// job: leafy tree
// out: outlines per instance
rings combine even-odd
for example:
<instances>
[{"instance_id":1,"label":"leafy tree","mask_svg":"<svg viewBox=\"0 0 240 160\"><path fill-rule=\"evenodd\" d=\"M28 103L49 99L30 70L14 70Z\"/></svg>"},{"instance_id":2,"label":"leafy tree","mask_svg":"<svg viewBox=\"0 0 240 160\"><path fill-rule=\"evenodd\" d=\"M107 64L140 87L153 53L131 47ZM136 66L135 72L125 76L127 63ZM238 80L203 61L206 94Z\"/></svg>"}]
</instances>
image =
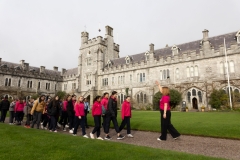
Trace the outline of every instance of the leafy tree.
<instances>
[{"instance_id":1,"label":"leafy tree","mask_svg":"<svg viewBox=\"0 0 240 160\"><path fill-rule=\"evenodd\" d=\"M182 100L182 98L181 93L174 89L170 89L170 104L171 108L175 108ZM155 110L159 110L159 102L162 96L163 95L159 92L158 92L154 95L153 100L153 105Z\"/></svg>"},{"instance_id":2,"label":"leafy tree","mask_svg":"<svg viewBox=\"0 0 240 160\"><path fill-rule=\"evenodd\" d=\"M58 91L56 94L57 97L58 95L59 99L63 99L66 95L67 93L64 91Z\"/></svg>"},{"instance_id":3,"label":"leafy tree","mask_svg":"<svg viewBox=\"0 0 240 160\"><path fill-rule=\"evenodd\" d=\"M39 94L35 94L30 97L33 98L35 101L38 97L39 99Z\"/></svg>"},{"instance_id":4,"label":"leafy tree","mask_svg":"<svg viewBox=\"0 0 240 160\"><path fill-rule=\"evenodd\" d=\"M224 90L216 90L214 89L210 96L210 100L209 103L213 108L217 108L217 109L221 107L223 105L227 105L229 97L228 99L228 97Z\"/></svg>"}]
</instances>

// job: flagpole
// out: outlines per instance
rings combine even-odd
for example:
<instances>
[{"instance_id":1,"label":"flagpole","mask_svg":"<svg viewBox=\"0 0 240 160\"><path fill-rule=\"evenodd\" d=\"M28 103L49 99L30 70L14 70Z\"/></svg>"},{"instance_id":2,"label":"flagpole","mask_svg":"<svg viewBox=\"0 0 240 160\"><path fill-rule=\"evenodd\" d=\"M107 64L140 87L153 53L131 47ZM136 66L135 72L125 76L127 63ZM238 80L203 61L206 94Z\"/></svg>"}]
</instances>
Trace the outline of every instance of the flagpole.
<instances>
[{"instance_id":1,"label":"flagpole","mask_svg":"<svg viewBox=\"0 0 240 160\"><path fill-rule=\"evenodd\" d=\"M231 92L230 87L229 74L228 60L227 55L226 48L225 39L224 37L224 42L225 56L226 63L225 64L227 69L227 73L228 85L228 91L229 95L230 107L232 111L232 105Z\"/></svg>"}]
</instances>

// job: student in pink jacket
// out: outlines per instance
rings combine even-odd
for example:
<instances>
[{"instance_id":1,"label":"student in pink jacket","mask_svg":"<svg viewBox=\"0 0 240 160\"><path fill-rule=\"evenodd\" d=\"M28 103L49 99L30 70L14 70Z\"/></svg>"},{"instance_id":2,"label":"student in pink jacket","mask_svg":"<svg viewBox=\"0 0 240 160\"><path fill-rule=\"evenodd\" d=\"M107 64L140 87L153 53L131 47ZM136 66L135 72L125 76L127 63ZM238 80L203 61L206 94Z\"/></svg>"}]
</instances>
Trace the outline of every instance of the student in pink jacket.
<instances>
[{"instance_id":1,"label":"student in pink jacket","mask_svg":"<svg viewBox=\"0 0 240 160\"><path fill-rule=\"evenodd\" d=\"M17 125L21 125L21 121L23 120L24 112L23 114L24 106L23 98L20 98L19 101L16 102L15 111L16 118L17 122Z\"/></svg>"},{"instance_id":2,"label":"student in pink jacket","mask_svg":"<svg viewBox=\"0 0 240 160\"><path fill-rule=\"evenodd\" d=\"M103 95L102 100L101 98L102 111L102 115L103 123L102 124L104 130L106 126L106 112L108 104L109 94L110 93L105 92Z\"/></svg>"},{"instance_id":3,"label":"student in pink jacket","mask_svg":"<svg viewBox=\"0 0 240 160\"><path fill-rule=\"evenodd\" d=\"M127 96L125 100L122 104L121 114L122 122L120 127L119 130L120 131L124 128L127 123L127 136L131 138L133 138L133 135L131 133L130 121L131 115L131 107L130 100L131 100L130 96Z\"/></svg>"},{"instance_id":4,"label":"student in pink jacket","mask_svg":"<svg viewBox=\"0 0 240 160\"><path fill-rule=\"evenodd\" d=\"M95 100L94 98L94 103L92 109L92 115L94 118L94 120L95 126L93 130L90 134L90 136L93 140L94 138L95 140L94 135L97 131L97 139L102 140L103 140L100 136L101 119L102 112L101 97L102 96L96 96Z\"/></svg>"},{"instance_id":5,"label":"student in pink jacket","mask_svg":"<svg viewBox=\"0 0 240 160\"><path fill-rule=\"evenodd\" d=\"M76 136L79 124L80 126L81 124L82 132L83 137L88 138L88 137L85 131L85 118L84 105L83 98L84 100L83 96L80 96L75 104L74 108L75 112L75 125L73 133L73 136Z\"/></svg>"}]
</instances>

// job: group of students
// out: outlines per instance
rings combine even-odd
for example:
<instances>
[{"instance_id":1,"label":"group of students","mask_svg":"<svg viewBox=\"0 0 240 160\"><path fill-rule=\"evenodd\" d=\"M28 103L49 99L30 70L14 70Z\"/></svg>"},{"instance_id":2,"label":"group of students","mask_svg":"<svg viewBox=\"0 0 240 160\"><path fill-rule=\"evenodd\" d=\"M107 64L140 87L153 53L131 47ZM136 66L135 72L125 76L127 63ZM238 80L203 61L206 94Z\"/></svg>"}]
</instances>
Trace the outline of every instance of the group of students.
<instances>
[{"instance_id":1,"label":"group of students","mask_svg":"<svg viewBox=\"0 0 240 160\"><path fill-rule=\"evenodd\" d=\"M21 125L23 120L24 114L26 115L26 119L25 128L34 128L34 125L37 124L37 129L41 128L50 130L52 132L57 132L57 127L66 132L68 127L70 133L76 137L79 126L81 126L82 136L86 138L89 138L86 132L86 128L88 128L87 121L87 115L90 109L89 102L82 96L76 97L76 95L67 95L63 101L59 100L59 96L56 96L51 99L45 100L46 99L45 95L41 95L37 100L31 99L27 100L27 102L23 99L15 100L10 104L7 96L1 101L0 106L1 112L1 116L0 121L4 123L8 109L10 113L9 124L12 125L15 117L15 124ZM94 127L90 134L90 138L95 139L95 132L96 134L96 139L103 140L100 136L101 132L100 133L102 127L105 134L104 140L110 140L111 138L109 134L110 125L111 121L117 134L117 139L120 140L126 138L120 133L127 124L127 137L133 138L133 135L131 134L130 119L132 117L131 108L131 99L128 95L122 104L121 111L121 117L122 121L120 127L119 126L117 120L117 92L113 91L110 97L108 92L103 94L103 96L95 96L92 107L92 114L94 121ZM157 86L162 94L159 104L161 119L161 136L156 140L161 141L167 139L167 129L174 139L177 139L181 134L175 129L171 123L170 100L169 91L169 87L162 87L157 80L156 82Z\"/></svg>"}]
</instances>

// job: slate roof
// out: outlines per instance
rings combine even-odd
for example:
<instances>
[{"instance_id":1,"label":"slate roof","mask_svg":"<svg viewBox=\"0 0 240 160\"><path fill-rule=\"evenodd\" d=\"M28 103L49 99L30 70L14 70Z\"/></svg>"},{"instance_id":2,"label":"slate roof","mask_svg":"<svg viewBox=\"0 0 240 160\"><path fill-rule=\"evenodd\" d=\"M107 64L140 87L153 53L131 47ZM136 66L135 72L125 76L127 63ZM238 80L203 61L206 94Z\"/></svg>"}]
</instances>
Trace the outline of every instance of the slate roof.
<instances>
[{"instance_id":1,"label":"slate roof","mask_svg":"<svg viewBox=\"0 0 240 160\"><path fill-rule=\"evenodd\" d=\"M216 49L220 48L219 47L219 45L223 45L223 39L225 38L226 43L226 47L229 48L232 43L236 43L235 37L237 32L234 32L230 33L213 37L208 38L208 39L213 47ZM195 51L198 53L201 48L200 43L202 40L203 39L195 41L194 41L187 43L176 45L179 49L180 48L179 54L181 54L188 51ZM155 58L159 59L159 56L171 56L172 54L172 49L171 51L172 46L170 46L165 48L154 50L155 56ZM128 55L132 57L132 63L140 62L145 60L145 52L141 53L133 55ZM125 57L124 57L112 60L113 64L113 66L121 65L126 64Z\"/></svg>"},{"instance_id":2,"label":"slate roof","mask_svg":"<svg viewBox=\"0 0 240 160\"><path fill-rule=\"evenodd\" d=\"M78 73L78 68L74 68L66 70L66 72L62 75L64 76L75 75L73 74L77 75Z\"/></svg>"}]
</instances>

